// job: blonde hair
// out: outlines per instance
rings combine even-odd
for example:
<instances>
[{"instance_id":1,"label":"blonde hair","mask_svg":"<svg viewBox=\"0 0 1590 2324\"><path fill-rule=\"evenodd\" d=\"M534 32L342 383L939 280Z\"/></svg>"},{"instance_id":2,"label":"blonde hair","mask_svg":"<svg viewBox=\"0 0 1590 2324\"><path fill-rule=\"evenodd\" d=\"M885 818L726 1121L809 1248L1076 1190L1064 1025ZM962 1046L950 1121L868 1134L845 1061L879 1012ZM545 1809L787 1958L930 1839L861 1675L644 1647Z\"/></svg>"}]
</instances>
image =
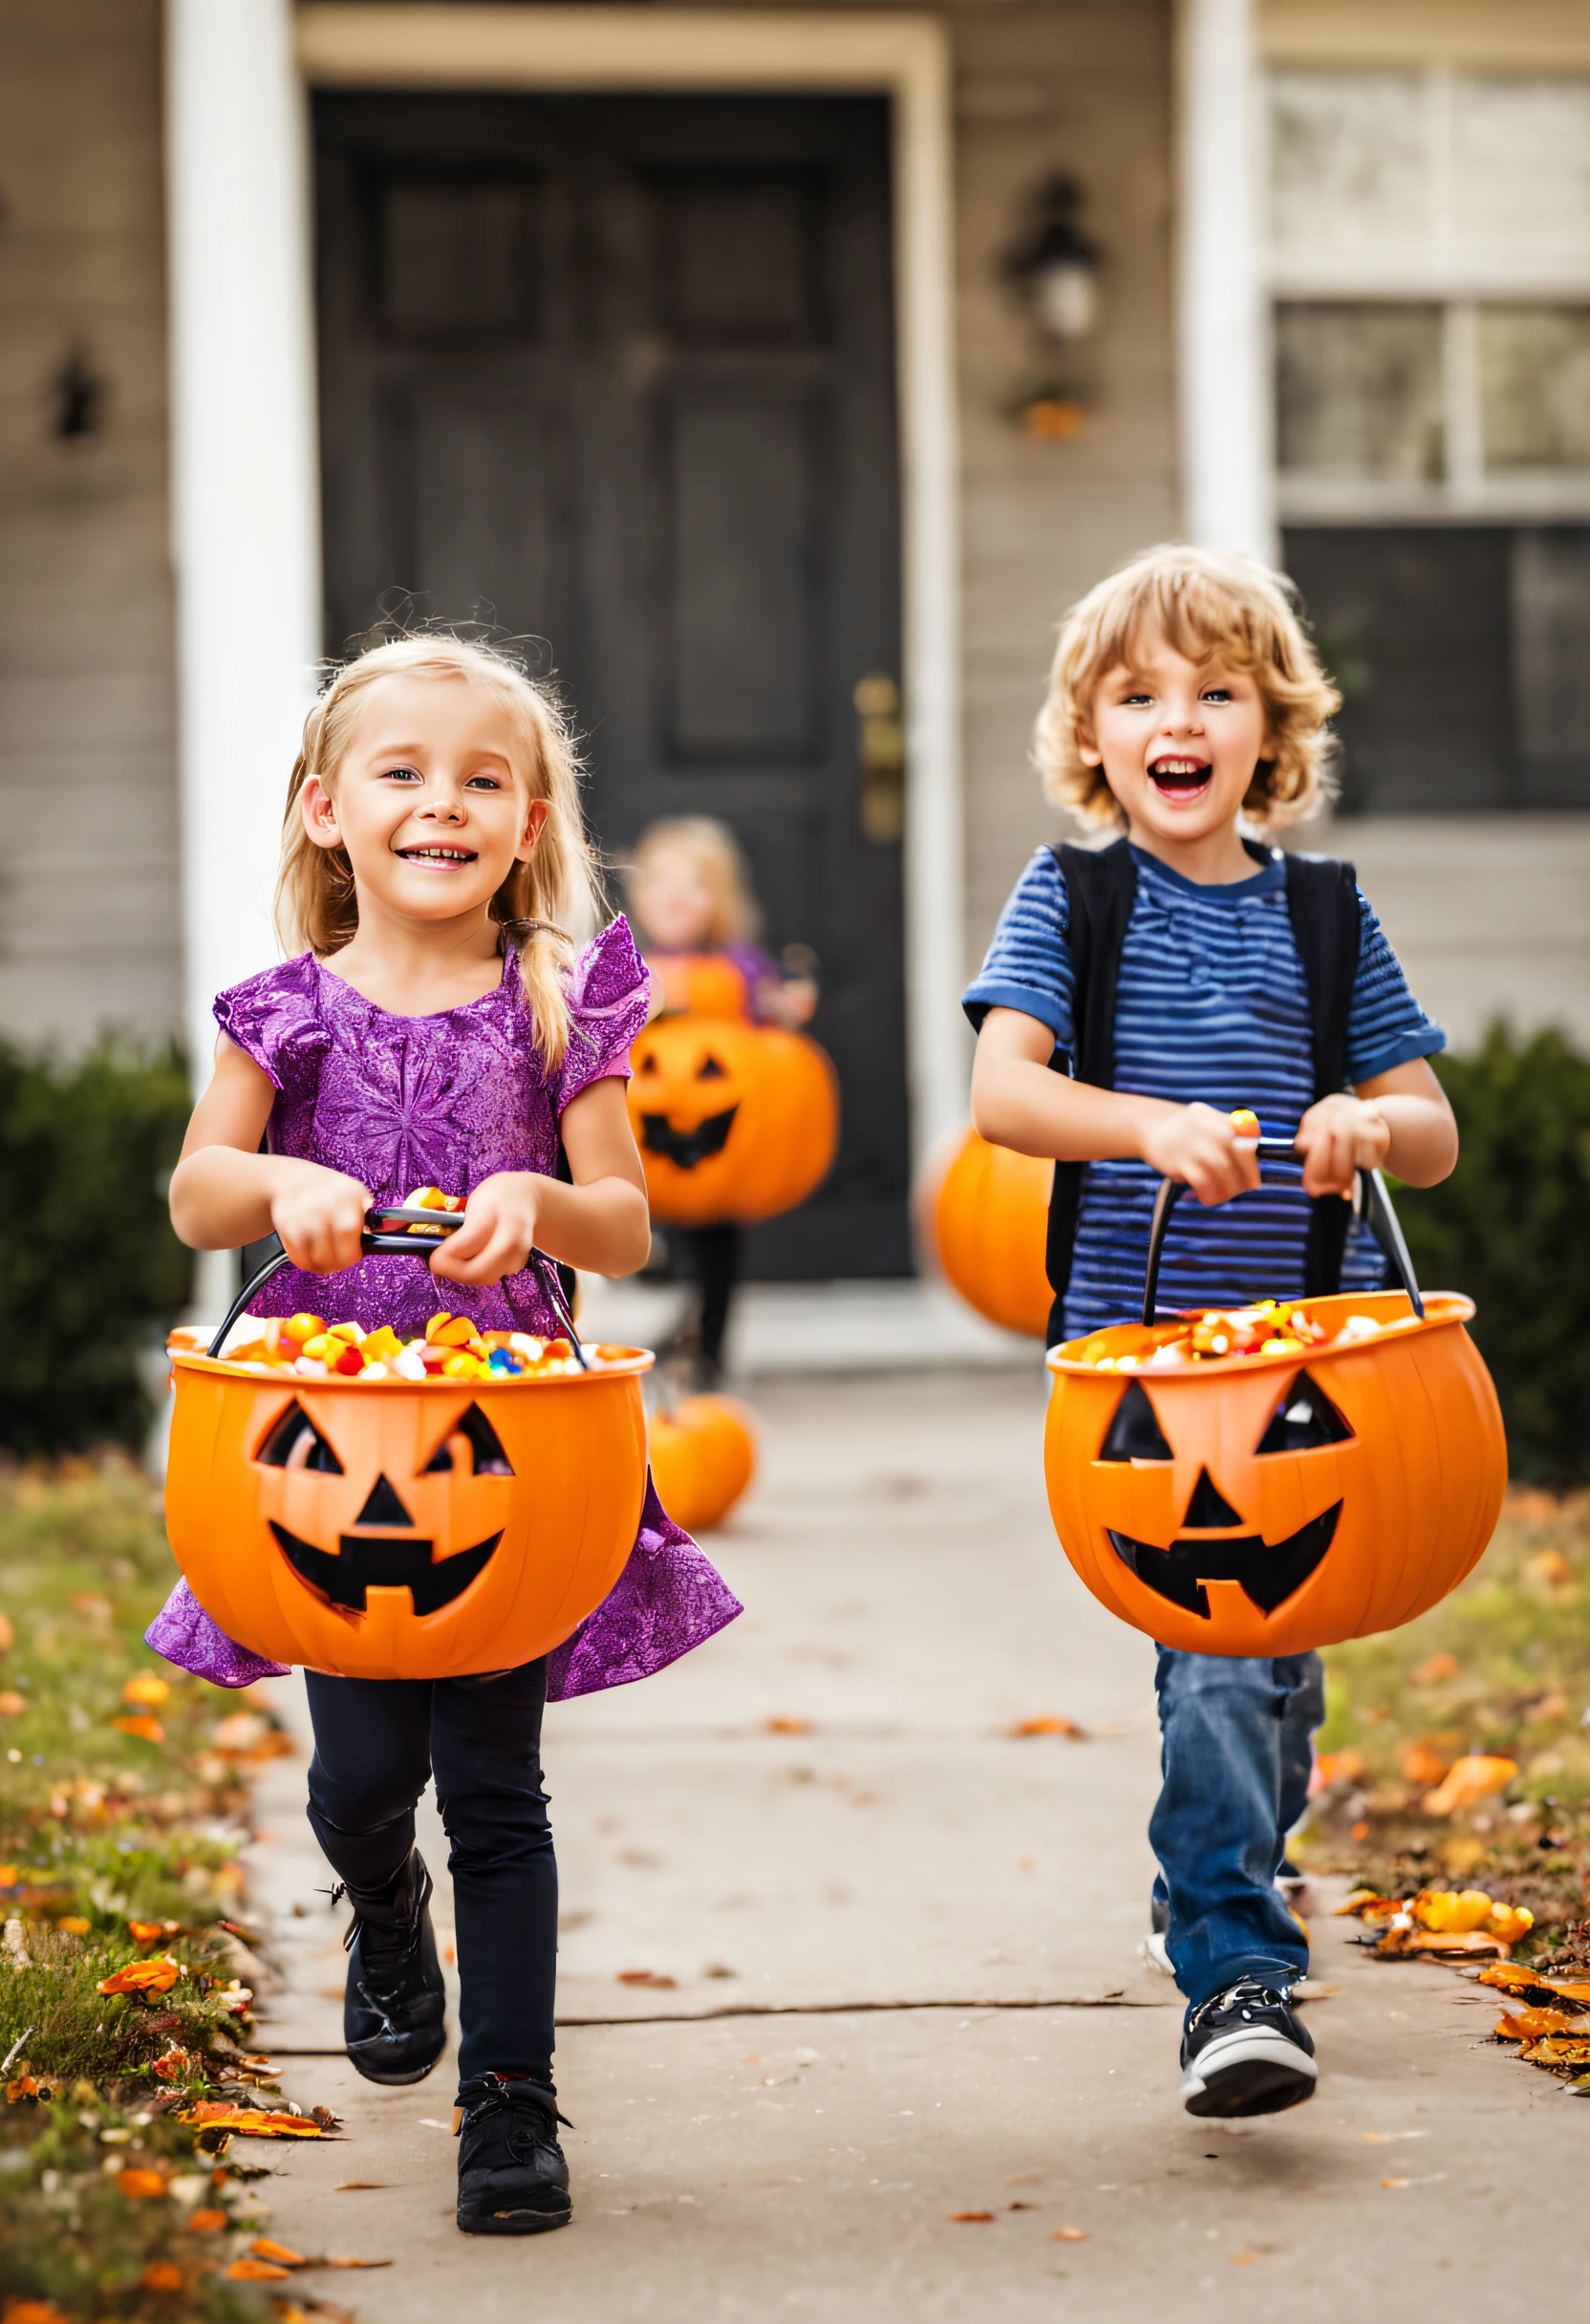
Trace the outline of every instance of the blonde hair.
<instances>
[{"instance_id":1,"label":"blonde hair","mask_svg":"<svg viewBox=\"0 0 1590 2324\"><path fill-rule=\"evenodd\" d=\"M1095 826L1123 820L1102 766L1085 764L1079 748L1079 725L1091 720L1095 692L1109 671L1128 658L1146 632L1156 631L1172 650L1198 664L1214 657L1254 676L1264 701L1272 757L1260 760L1243 803L1244 814L1258 827L1271 828L1300 820L1335 790L1327 765L1335 744L1326 723L1341 704L1294 608L1290 582L1246 558L1171 544L1145 550L1089 592L1067 614L1061 628L1046 698L1035 729L1033 756L1047 797Z\"/></svg>"},{"instance_id":2,"label":"blonde hair","mask_svg":"<svg viewBox=\"0 0 1590 2324\"><path fill-rule=\"evenodd\" d=\"M353 868L344 847L323 848L309 838L298 805L304 785L312 774L331 791L363 697L378 679L396 676L465 681L489 688L508 711L523 748L522 774L532 800L547 800L550 809L530 861L516 862L488 904L505 950L516 945L523 991L544 1065L549 1072L564 1061L570 1031L565 974L575 948L574 928L587 935L599 919L603 900L597 866L586 834L579 794L579 760L566 715L556 699L507 655L495 648L442 633L398 638L376 646L338 667L305 722L302 746L290 779L275 910L277 931L289 955L307 948L322 958L351 942L359 923Z\"/></svg>"},{"instance_id":3,"label":"blonde hair","mask_svg":"<svg viewBox=\"0 0 1590 2324\"><path fill-rule=\"evenodd\" d=\"M631 909L639 914L636 892L658 856L669 850L683 850L694 856L703 871L713 900L708 940L714 949L750 941L759 934L760 916L744 854L729 827L718 819L705 816L680 816L655 821L643 833L623 874Z\"/></svg>"}]
</instances>

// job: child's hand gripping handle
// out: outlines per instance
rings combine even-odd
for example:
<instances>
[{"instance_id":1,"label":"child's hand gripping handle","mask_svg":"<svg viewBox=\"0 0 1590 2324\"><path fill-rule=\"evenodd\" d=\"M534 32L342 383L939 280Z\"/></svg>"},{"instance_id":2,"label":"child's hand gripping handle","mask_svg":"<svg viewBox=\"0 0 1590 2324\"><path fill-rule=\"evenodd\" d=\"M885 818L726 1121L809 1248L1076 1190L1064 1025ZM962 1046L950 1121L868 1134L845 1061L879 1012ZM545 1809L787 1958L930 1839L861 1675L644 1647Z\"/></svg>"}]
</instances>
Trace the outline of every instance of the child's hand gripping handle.
<instances>
[{"instance_id":1,"label":"child's hand gripping handle","mask_svg":"<svg viewBox=\"0 0 1590 2324\"><path fill-rule=\"evenodd\" d=\"M1360 1169L1353 1203L1354 1215L1365 1221L1407 1295L1416 1317L1423 1321L1425 1309L1410 1257L1380 1170ZM1158 1190L1150 1228L1142 1321L1147 1327L1156 1322L1156 1297L1164 1239L1171 1210L1186 1189L1182 1181L1165 1177ZM1290 1141L1258 1137L1247 1142L1258 1162L1299 1159Z\"/></svg>"},{"instance_id":2,"label":"child's hand gripping handle","mask_svg":"<svg viewBox=\"0 0 1590 2324\"><path fill-rule=\"evenodd\" d=\"M463 1212L451 1213L396 1205L376 1205L366 1214L360 1247L365 1254L413 1257L428 1260L432 1248L464 1223ZM219 1358L235 1323L247 1312L253 1299L290 1261L277 1237L269 1237L276 1249L240 1292L205 1351L209 1358ZM559 1321L582 1369L590 1369L555 1263L534 1248L528 1256L544 1296Z\"/></svg>"}]
</instances>

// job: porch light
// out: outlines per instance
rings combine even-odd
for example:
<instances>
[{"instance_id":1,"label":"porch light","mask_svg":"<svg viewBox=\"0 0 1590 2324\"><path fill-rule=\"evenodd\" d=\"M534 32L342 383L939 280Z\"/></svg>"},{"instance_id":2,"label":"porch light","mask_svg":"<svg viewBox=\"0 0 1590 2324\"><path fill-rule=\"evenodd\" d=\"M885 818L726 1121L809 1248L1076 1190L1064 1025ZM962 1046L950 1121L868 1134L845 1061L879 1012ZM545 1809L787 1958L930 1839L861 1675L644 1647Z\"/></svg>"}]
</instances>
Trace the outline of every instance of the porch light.
<instances>
[{"instance_id":1,"label":"porch light","mask_svg":"<svg viewBox=\"0 0 1590 2324\"><path fill-rule=\"evenodd\" d=\"M1084 198L1075 181L1058 174L1042 183L1033 199L1030 229L1006 256L1006 272L1025 301L1036 327L1048 338L1063 343L1083 337L1093 328L1097 313L1098 249L1081 231L1076 221Z\"/></svg>"}]
</instances>

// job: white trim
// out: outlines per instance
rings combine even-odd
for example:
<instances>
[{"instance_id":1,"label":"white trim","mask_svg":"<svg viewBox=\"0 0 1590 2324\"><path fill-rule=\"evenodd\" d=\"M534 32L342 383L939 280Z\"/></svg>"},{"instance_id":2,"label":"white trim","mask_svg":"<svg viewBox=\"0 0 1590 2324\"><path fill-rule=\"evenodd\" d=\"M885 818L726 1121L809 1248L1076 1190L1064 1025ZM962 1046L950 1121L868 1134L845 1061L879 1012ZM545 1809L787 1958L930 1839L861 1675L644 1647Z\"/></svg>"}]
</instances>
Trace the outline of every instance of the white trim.
<instances>
[{"instance_id":1,"label":"white trim","mask_svg":"<svg viewBox=\"0 0 1590 2324\"><path fill-rule=\"evenodd\" d=\"M1203 548L1241 551L1269 563L1277 556L1268 335L1259 250L1259 84L1255 69L1253 0L1179 0L1176 24L1177 339L1184 528Z\"/></svg>"},{"instance_id":2,"label":"white trim","mask_svg":"<svg viewBox=\"0 0 1590 2324\"><path fill-rule=\"evenodd\" d=\"M965 1044L959 1010L964 917L961 802L958 472L953 328L951 57L942 22L927 16L551 6L314 5L297 11L298 64L308 84L374 87L877 90L892 99L897 358L902 484L903 686L908 716L905 865L907 1044L913 1152L918 1159L965 1114Z\"/></svg>"},{"instance_id":3,"label":"white trim","mask_svg":"<svg viewBox=\"0 0 1590 2324\"><path fill-rule=\"evenodd\" d=\"M207 1083L214 1044L213 996L275 957L270 909L286 781L312 690L320 635L319 507L301 91L292 68L290 0L167 0L165 100L170 271L171 543L176 590L184 1029L196 1082ZM201 1262L200 1302L229 1297L230 1254L208 1254Z\"/></svg>"}]
</instances>

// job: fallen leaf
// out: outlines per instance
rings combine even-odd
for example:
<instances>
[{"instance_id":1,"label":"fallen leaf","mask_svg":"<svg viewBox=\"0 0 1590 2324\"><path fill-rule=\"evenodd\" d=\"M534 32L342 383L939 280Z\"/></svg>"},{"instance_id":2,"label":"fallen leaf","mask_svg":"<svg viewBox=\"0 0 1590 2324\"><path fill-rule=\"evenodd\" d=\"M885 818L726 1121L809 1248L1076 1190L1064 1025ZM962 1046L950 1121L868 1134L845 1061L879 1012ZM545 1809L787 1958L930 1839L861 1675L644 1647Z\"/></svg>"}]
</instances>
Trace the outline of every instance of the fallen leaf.
<instances>
[{"instance_id":1,"label":"fallen leaf","mask_svg":"<svg viewBox=\"0 0 1590 2324\"><path fill-rule=\"evenodd\" d=\"M617 1973L617 1981L627 1985L672 1990L677 1985L677 1980L671 1975L652 1971L648 1969L634 1969Z\"/></svg>"},{"instance_id":2,"label":"fallen leaf","mask_svg":"<svg viewBox=\"0 0 1590 2324\"><path fill-rule=\"evenodd\" d=\"M1051 2240L1078 2242L1087 2239L1087 2231L1072 2227L1063 2227L1053 2231Z\"/></svg>"},{"instance_id":3,"label":"fallen leaf","mask_svg":"<svg viewBox=\"0 0 1590 2324\"><path fill-rule=\"evenodd\" d=\"M182 2291L184 2279L182 2269L171 2261L155 2261L148 2264L142 2271L141 2282L143 2288L156 2292L173 2292Z\"/></svg>"},{"instance_id":4,"label":"fallen leaf","mask_svg":"<svg viewBox=\"0 0 1590 2324\"><path fill-rule=\"evenodd\" d=\"M170 1684L154 1672L143 1672L131 1677L122 1688L121 1699L124 1703L151 1710L161 1708L169 1698L172 1690Z\"/></svg>"},{"instance_id":5,"label":"fallen leaf","mask_svg":"<svg viewBox=\"0 0 1590 2324\"><path fill-rule=\"evenodd\" d=\"M1401 1769L1404 1779L1425 1791L1431 1790L1440 1785L1448 1774L1452 1763L1450 1758L1423 1741L1415 1741L1407 1746L1402 1754Z\"/></svg>"},{"instance_id":6,"label":"fallen leaf","mask_svg":"<svg viewBox=\"0 0 1590 2324\"><path fill-rule=\"evenodd\" d=\"M288 2279L290 2271L287 2269L263 2260L246 2256L233 2261L224 2271L227 2279L243 2281L280 2281Z\"/></svg>"},{"instance_id":7,"label":"fallen leaf","mask_svg":"<svg viewBox=\"0 0 1590 2324\"><path fill-rule=\"evenodd\" d=\"M268 2238L262 2237L255 2240L247 2248L251 2254L284 2267L297 2267L305 2264L305 2256L290 2248Z\"/></svg>"},{"instance_id":8,"label":"fallen leaf","mask_svg":"<svg viewBox=\"0 0 1590 2324\"><path fill-rule=\"evenodd\" d=\"M151 1943L177 1932L181 1924L171 1920L148 1921L129 1919L127 1925L130 1933L136 1942L142 1944Z\"/></svg>"},{"instance_id":9,"label":"fallen leaf","mask_svg":"<svg viewBox=\"0 0 1590 2324\"><path fill-rule=\"evenodd\" d=\"M1587 2031L1582 2012L1568 2013L1552 2008L1525 2008L1513 2013L1503 2014L1493 2031L1498 2038L1510 2040L1526 2040L1558 2034L1572 2034L1577 2027L1581 2034Z\"/></svg>"},{"instance_id":10,"label":"fallen leaf","mask_svg":"<svg viewBox=\"0 0 1590 2324\"><path fill-rule=\"evenodd\" d=\"M1522 2043L1518 2055L1529 2063L1556 2066L1570 2066L1579 2069L1590 2067L1590 2039L1584 2036L1547 2035Z\"/></svg>"},{"instance_id":11,"label":"fallen leaf","mask_svg":"<svg viewBox=\"0 0 1590 2324\"><path fill-rule=\"evenodd\" d=\"M339 2183L333 2191L373 2191L388 2187L392 2183L356 2182Z\"/></svg>"},{"instance_id":12,"label":"fallen leaf","mask_svg":"<svg viewBox=\"0 0 1590 2324\"><path fill-rule=\"evenodd\" d=\"M4 2324L71 2324L66 2314L52 2299L13 2298L7 2300L4 2311Z\"/></svg>"},{"instance_id":13,"label":"fallen leaf","mask_svg":"<svg viewBox=\"0 0 1590 2324\"><path fill-rule=\"evenodd\" d=\"M104 1994L168 1991L183 1974L183 1968L168 1955L162 1954L145 1960L129 1962L97 1984L97 1990Z\"/></svg>"},{"instance_id":14,"label":"fallen leaf","mask_svg":"<svg viewBox=\"0 0 1590 2324\"><path fill-rule=\"evenodd\" d=\"M792 1715L776 1715L768 1718L764 1723L765 1732L777 1734L803 1734L811 1732L812 1722L808 1717Z\"/></svg>"},{"instance_id":15,"label":"fallen leaf","mask_svg":"<svg viewBox=\"0 0 1590 2324\"><path fill-rule=\"evenodd\" d=\"M1425 1813L1434 1817L1447 1817L1504 1790L1516 1776L1519 1769L1515 1760L1496 1755L1467 1754L1455 1760L1440 1786L1427 1793L1423 1802Z\"/></svg>"},{"instance_id":16,"label":"fallen leaf","mask_svg":"<svg viewBox=\"0 0 1590 2324\"><path fill-rule=\"evenodd\" d=\"M312 2118L282 2111L241 2108L220 2101L202 2101L176 2117L179 2121L212 2130L223 2130L247 2136L263 2137L317 2138L329 2135L327 2127Z\"/></svg>"},{"instance_id":17,"label":"fallen leaf","mask_svg":"<svg viewBox=\"0 0 1590 2324\"><path fill-rule=\"evenodd\" d=\"M1088 1731L1071 1718L1063 1714L1042 1714L1018 1721L1007 1730L1012 1738L1061 1735L1079 1740L1088 1739Z\"/></svg>"},{"instance_id":18,"label":"fallen leaf","mask_svg":"<svg viewBox=\"0 0 1590 2324\"><path fill-rule=\"evenodd\" d=\"M1338 1752L1318 1754L1312 1772L1309 1789L1312 1796L1338 1783L1357 1782L1365 1774L1365 1763L1361 1754L1348 1748Z\"/></svg>"},{"instance_id":19,"label":"fallen leaf","mask_svg":"<svg viewBox=\"0 0 1590 2324\"><path fill-rule=\"evenodd\" d=\"M345 2270L367 2269L382 2269L394 2264L390 2258L369 2259L354 2256L329 2256L307 2263L307 2265Z\"/></svg>"},{"instance_id":20,"label":"fallen leaf","mask_svg":"<svg viewBox=\"0 0 1590 2324\"><path fill-rule=\"evenodd\" d=\"M116 1729L134 1737L157 1744L165 1740L165 1732L161 1722L151 1714L128 1714L114 1717L110 1723Z\"/></svg>"},{"instance_id":21,"label":"fallen leaf","mask_svg":"<svg viewBox=\"0 0 1590 2324\"><path fill-rule=\"evenodd\" d=\"M8 2103L15 2104L30 2098L48 2098L51 2084L29 2074L25 2074L6 2083L6 2095Z\"/></svg>"},{"instance_id":22,"label":"fallen leaf","mask_svg":"<svg viewBox=\"0 0 1590 2324\"><path fill-rule=\"evenodd\" d=\"M131 2200L163 2198L167 2192L167 2181L161 2172L149 2168L128 2167L116 2174L116 2184L120 2192Z\"/></svg>"},{"instance_id":23,"label":"fallen leaf","mask_svg":"<svg viewBox=\"0 0 1590 2324\"><path fill-rule=\"evenodd\" d=\"M1455 1657L1449 1652L1440 1652L1431 1656L1413 1669L1409 1675L1413 1685L1425 1687L1450 1682L1460 1676L1460 1666Z\"/></svg>"},{"instance_id":24,"label":"fallen leaf","mask_svg":"<svg viewBox=\"0 0 1590 2324\"><path fill-rule=\"evenodd\" d=\"M959 2224L981 2224L992 2223L995 2215L991 2211L981 2210L969 2210L947 2215L952 2222Z\"/></svg>"},{"instance_id":25,"label":"fallen leaf","mask_svg":"<svg viewBox=\"0 0 1590 2324\"><path fill-rule=\"evenodd\" d=\"M77 1915L67 1915L57 1919L55 1926L62 1933L79 1937L88 1936L92 1931L92 1923L85 1917Z\"/></svg>"},{"instance_id":26,"label":"fallen leaf","mask_svg":"<svg viewBox=\"0 0 1590 2324\"><path fill-rule=\"evenodd\" d=\"M219 2208L207 2206L196 2209L190 2214L186 2223L189 2231L197 2233L208 2233L220 2231L229 2225L226 2212Z\"/></svg>"}]
</instances>

